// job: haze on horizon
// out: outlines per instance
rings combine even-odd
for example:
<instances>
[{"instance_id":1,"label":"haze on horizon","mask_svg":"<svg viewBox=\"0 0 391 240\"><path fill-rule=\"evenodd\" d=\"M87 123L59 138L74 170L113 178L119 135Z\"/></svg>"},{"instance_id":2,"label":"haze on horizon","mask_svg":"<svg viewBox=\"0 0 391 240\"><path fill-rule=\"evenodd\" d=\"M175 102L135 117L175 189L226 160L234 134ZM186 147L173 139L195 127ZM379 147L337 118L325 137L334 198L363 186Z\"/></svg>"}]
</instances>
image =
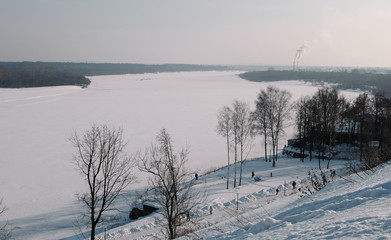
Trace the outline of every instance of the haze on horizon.
<instances>
[{"instance_id":1,"label":"haze on horizon","mask_svg":"<svg viewBox=\"0 0 391 240\"><path fill-rule=\"evenodd\" d=\"M157 0L117 0L111 1L97 0L0 0L0 61L41 61L139 63L153 64L174 63L211 64L232 65L236 64L253 65L291 65L297 50L304 46L299 65L322 66L355 66L390 67L391 59L391 14L391 2L386 0L365 1L361 0L346 0L314 1L310 0L282 1L247 0L243 1L229 0L186 0L161 1Z\"/></svg>"}]
</instances>

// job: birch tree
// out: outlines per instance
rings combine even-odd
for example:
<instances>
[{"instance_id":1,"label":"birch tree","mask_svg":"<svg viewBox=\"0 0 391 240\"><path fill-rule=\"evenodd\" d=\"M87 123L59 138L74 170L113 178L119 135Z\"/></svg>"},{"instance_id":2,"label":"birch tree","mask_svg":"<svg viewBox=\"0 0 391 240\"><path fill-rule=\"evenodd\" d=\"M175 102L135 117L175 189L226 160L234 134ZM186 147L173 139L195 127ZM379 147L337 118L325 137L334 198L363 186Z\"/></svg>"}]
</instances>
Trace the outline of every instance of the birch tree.
<instances>
[{"instance_id":1,"label":"birch tree","mask_svg":"<svg viewBox=\"0 0 391 240\"><path fill-rule=\"evenodd\" d=\"M278 154L279 139L285 134L285 128L287 125L287 121L291 119L290 115L291 113L291 106L289 102L291 98L291 94L287 91L283 90L280 90L276 88L273 92L276 94L276 97L271 99L276 99L275 103L273 104L276 104L275 111L276 116L274 118L276 122L275 132L274 136L275 140L273 142L275 143L274 147L275 149L274 153L275 159L276 162L277 160ZM275 166L275 163L272 165Z\"/></svg>"},{"instance_id":2,"label":"birch tree","mask_svg":"<svg viewBox=\"0 0 391 240\"><path fill-rule=\"evenodd\" d=\"M258 134L263 135L264 139L264 157L266 163L268 160L267 153L268 137L270 136L267 115L268 111L267 106L268 108L268 99L266 93L266 91L261 91L258 95L257 99L255 102L256 108L254 112L252 112L252 124L254 132L254 134Z\"/></svg>"},{"instance_id":3,"label":"birch tree","mask_svg":"<svg viewBox=\"0 0 391 240\"><path fill-rule=\"evenodd\" d=\"M230 165L230 137L232 129L231 123L232 119L232 111L228 106L224 106L219 112L217 116L218 120L217 128L216 130L218 134L226 138L227 150L227 190L229 187Z\"/></svg>"},{"instance_id":4,"label":"birch tree","mask_svg":"<svg viewBox=\"0 0 391 240\"><path fill-rule=\"evenodd\" d=\"M242 175L242 171L245 151L250 147L251 141L251 137L250 133L252 128L251 113L249 106L247 103L236 100L233 103L233 120L237 122L233 125L237 127L236 133L237 137L235 138L238 142L239 151L240 155L240 163L239 182L239 186L241 186Z\"/></svg>"},{"instance_id":5,"label":"birch tree","mask_svg":"<svg viewBox=\"0 0 391 240\"><path fill-rule=\"evenodd\" d=\"M290 117L290 112L291 108L289 103L291 96L289 92L270 86L265 90L261 90L255 103L256 105L256 109L253 115L256 120L256 125L260 129L262 129L262 133L265 137L265 157L267 153L267 138L269 138L272 145L272 152L273 168L275 165L277 160L278 146L280 137L285 133L284 130Z\"/></svg>"}]
</instances>

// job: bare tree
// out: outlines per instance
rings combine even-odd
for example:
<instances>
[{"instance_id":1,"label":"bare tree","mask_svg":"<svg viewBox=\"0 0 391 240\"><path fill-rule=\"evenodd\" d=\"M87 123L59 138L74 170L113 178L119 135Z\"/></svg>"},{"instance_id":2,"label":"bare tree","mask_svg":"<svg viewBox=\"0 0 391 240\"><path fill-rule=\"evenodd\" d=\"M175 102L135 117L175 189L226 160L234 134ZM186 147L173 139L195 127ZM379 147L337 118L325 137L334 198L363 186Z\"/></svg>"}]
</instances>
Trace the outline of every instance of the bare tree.
<instances>
[{"instance_id":1,"label":"bare tree","mask_svg":"<svg viewBox=\"0 0 391 240\"><path fill-rule=\"evenodd\" d=\"M231 125L232 131L231 133L233 137L233 142L234 160L234 188L236 188L237 184L237 170L238 154L239 136L239 120L237 114L234 114L233 112L231 120Z\"/></svg>"},{"instance_id":2,"label":"bare tree","mask_svg":"<svg viewBox=\"0 0 391 240\"><path fill-rule=\"evenodd\" d=\"M369 96L365 93L361 93L356 99L354 103L355 108L357 109L357 113L356 118L359 125L359 138L360 146L359 144L360 152L360 161L363 161L364 147L368 143L370 132L370 127L368 122L368 116L371 110L371 104L370 106L371 101Z\"/></svg>"},{"instance_id":3,"label":"bare tree","mask_svg":"<svg viewBox=\"0 0 391 240\"><path fill-rule=\"evenodd\" d=\"M229 184L230 166L230 137L232 129L231 123L232 119L232 111L227 105L220 110L217 117L218 119L217 129L216 129L218 134L226 138L227 150L227 189L229 188Z\"/></svg>"},{"instance_id":4,"label":"bare tree","mask_svg":"<svg viewBox=\"0 0 391 240\"><path fill-rule=\"evenodd\" d=\"M267 141L267 137L269 137L272 144L272 150L273 154L272 158L273 162L273 167L275 166L277 159L278 148L278 144L279 138L284 134L284 130L287 121L290 117L290 110L291 110L289 102L291 96L289 92L270 86L266 90L262 90L258 97L256 104L256 109L253 115L257 120L256 125L261 129L263 129L263 133L265 136L265 157L267 149L266 147Z\"/></svg>"},{"instance_id":5,"label":"bare tree","mask_svg":"<svg viewBox=\"0 0 391 240\"><path fill-rule=\"evenodd\" d=\"M5 225L0 226L0 240L6 240L11 239L11 230L10 230L7 222L3 224ZM0 201L0 216L2 216L8 209L3 203L3 198L1 198Z\"/></svg>"},{"instance_id":6,"label":"bare tree","mask_svg":"<svg viewBox=\"0 0 391 240\"><path fill-rule=\"evenodd\" d=\"M285 134L285 130L284 130L287 125L287 121L291 118L290 114L292 109L289 102L291 97L291 95L288 91L282 90L280 90L276 88L273 92L276 94L276 98L272 98L272 99L276 99L275 106L276 104L275 111L275 116L274 118L276 122L275 132L274 136L275 140L273 141L275 144L275 156L275 161L277 161L277 156L279 141L280 137ZM275 164L274 162L273 167Z\"/></svg>"},{"instance_id":7,"label":"bare tree","mask_svg":"<svg viewBox=\"0 0 391 240\"><path fill-rule=\"evenodd\" d=\"M379 142L378 150L379 148L379 157L381 162L385 162L389 161L390 157L391 143L391 98L387 98L384 92L380 92L375 95L372 101L373 109L375 117L374 140Z\"/></svg>"},{"instance_id":8,"label":"bare tree","mask_svg":"<svg viewBox=\"0 0 391 240\"><path fill-rule=\"evenodd\" d=\"M253 129L255 134L257 133L264 136L264 155L265 161L266 163L268 159L267 154L267 148L268 138L270 134L269 131L267 114L268 100L266 93L266 91L260 91L262 92L258 94L257 100L255 102L256 108L255 110L252 114L253 124Z\"/></svg>"},{"instance_id":9,"label":"bare tree","mask_svg":"<svg viewBox=\"0 0 391 240\"><path fill-rule=\"evenodd\" d=\"M310 117L310 113L308 105L309 105L309 97L302 97L296 104L296 124L298 132L298 138L300 150L300 158L302 162L304 162L304 158L305 154L304 154L306 146L306 142L310 141L309 140L309 136L308 138L309 133L308 129Z\"/></svg>"},{"instance_id":10,"label":"bare tree","mask_svg":"<svg viewBox=\"0 0 391 240\"><path fill-rule=\"evenodd\" d=\"M241 184L242 176L242 172L244 157L244 153L249 146L251 142L251 131L252 127L251 122L251 112L248 104L247 103L236 100L233 103L233 114L232 118L236 123L233 125L237 127L236 134L237 132L237 137L234 138L237 139L240 150L240 164L239 183L239 187Z\"/></svg>"},{"instance_id":11,"label":"bare tree","mask_svg":"<svg viewBox=\"0 0 391 240\"><path fill-rule=\"evenodd\" d=\"M93 125L90 130L87 130L84 134L80 136L75 132L70 139L78 151L72 156L88 186L88 191L84 193L78 194L78 198L88 209L85 216L89 218L89 222L91 230L91 239L95 239L95 231L98 224L102 222L102 215L107 211L114 201L119 195L135 178L130 171L134 162L124 151L125 144L122 138L123 128L114 129L110 129L105 125L99 126Z\"/></svg>"},{"instance_id":12,"label":"bare tree","mask_svg":"<svg viewBox=\"0 0 391 240\"><path fill-rule=\"evenodd\" d=\"M173 239L181 235L178 231L181 224L181 217L189 212L201 203L204 199L200 193L193 191L193 186L194 182L191 179L191 175L185 166L188 159L189 151L187 148L183 148L179 153L174 152L171 138L167 131L163 128L157 136L157 144L152 144L140 158L139 167L141 171L148 173L152 176L148 181L151 190L150 199L161 207L160 213L164 217L169 238Z\"/></svg>"}]
</instances>

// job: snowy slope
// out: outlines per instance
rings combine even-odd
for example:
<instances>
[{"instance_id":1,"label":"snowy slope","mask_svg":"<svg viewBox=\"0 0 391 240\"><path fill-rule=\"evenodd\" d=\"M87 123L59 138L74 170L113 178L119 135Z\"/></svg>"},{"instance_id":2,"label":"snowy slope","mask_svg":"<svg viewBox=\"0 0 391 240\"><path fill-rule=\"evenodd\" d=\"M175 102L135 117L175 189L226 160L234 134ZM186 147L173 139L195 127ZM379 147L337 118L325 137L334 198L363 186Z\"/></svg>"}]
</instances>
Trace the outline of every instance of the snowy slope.
<instances>
[{"instance_id":1,"label":"snowy slope","mask_svg":"<svg viewBox=\"0 0 391 240\"><path fill-rule=\"evenodd\" d=\"M209 194L208 200L196 211L192 212L192 222L185 225L199 230L189 236L190 238L215 239L304 239L323 238L358 237L362 238L374 236L388 236L389 231L380 231L386 228L387 220L391 214L391 208L384 200L390 197L391 177L387 176L391 168L387 166L375 173L361 173L364 180L357 176L348 176L349 181L340 178L345 174L346 161L331 161L331 168L337 170L337 177L322 190L309 196L300 197L301 193L296 190L308 185L307 176L309 170L317 168L318 161L306 161L302 163L297 159L281 157L274 169L269 162L265 163L262 158L246 162L244 169L243 185L235 189L231 188L225 190L225 180L226 168L220 169L207 175L201 176L197 188L207 189ZM132 239L151 239L165 237L159 213L133 221L123 226L107 231L106 238L119 240ZM251 171L254 171L256 176L261 177L262 181L256 182L251 178ZM298 186L293 191L291 182L296 181ZM213 214L209 215L209 205L213 207ZM321 162L324 169L328 162ZM276 188L281 190L276 196ZM273 171L273 178L269 173ZM100 238L105 238L103 233ZM238 206L236 199L238 195Z\"/></svg>"},{"instance_id":2,"label":"snowy slope","mask_svg":"<svg viewBox=\"0 0 391 240\"><path fill-rule=\"evenodd\" d=\"M343 180L339 180L328 185L322 190L310 196L299 199L296 193L283 200L287 203L280 208L272 205L265 207L269 214L263 209L258 209L244 214L244 218L251 219L248 224L223 234L211 231L200 234L208 237L212 236L218 239L331 239L391 239L391 178L390 174L391 170L391 165L373 172L361 173L361 177L357 176L353 176L349 179L354 183ZM222 223L220 228L227 225Z\"/></svg>"},{"instance_id":3,"label":"snowy slope","mask_svg":"<svg viewBox=\"0 0 391 240\"><path fill-rule=\"evenodd\" d=\"M391 165L379 168L374 172L370 171L347 177L348 181L338 177L321 190L309 196L300 197L300 193L289 184L284 195L282 190L276 197L274 186L279 187L282 179L266 179L262 183L249 181L236 190L240 193L239 202L239 209L236 211L236 200L231 196L237 191L219 189L216 180L220 173L218 172L203 177L203 187L212 188L212 193L207 204L194 214L192 223L186 223L190 227L201 229L194 233L179 239L304 239L391 239L391 234ZM154 221L160 216L156 214L154 216L141 219L107 232L106 238L119 240L132 239L145 239L164 238L163 228ZM291 179L297 179L300 171L310 167L312 163L295 163L302 168L297 168ZM284 166L297 160L287 158L280 161L281 171L274 172L287 173ZM259 161L248 162L247 174L249 169L259 168L263 164ZM337 169L343 166L342 162L336 160L332 166ZM213 206L214 212L211 216L207 209L209 205ZM261 176L269 170L257 171ZM344 169L339 169L339 175ZM306 185L303 180L302 186Z\"/></svg>"}]
</instances>

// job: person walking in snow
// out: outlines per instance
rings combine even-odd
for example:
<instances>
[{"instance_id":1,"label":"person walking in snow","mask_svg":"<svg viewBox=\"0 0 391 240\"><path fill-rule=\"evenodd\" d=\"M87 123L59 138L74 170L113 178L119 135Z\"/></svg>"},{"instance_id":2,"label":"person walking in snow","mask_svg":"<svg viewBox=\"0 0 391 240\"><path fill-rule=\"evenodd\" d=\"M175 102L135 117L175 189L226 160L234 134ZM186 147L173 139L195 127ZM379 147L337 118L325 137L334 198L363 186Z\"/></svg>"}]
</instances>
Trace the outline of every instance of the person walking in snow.
<instances>
[{"instance_id":1,"label":"person walking in snow","mask_svg":"<svg viewBox=\"0 0 391 240\"><path fill-rule=\"evenodd\" d=\"M212 206L209 207L210 215L212 215L213 211L213 210Z\"/></svg>"}]
</instances>

